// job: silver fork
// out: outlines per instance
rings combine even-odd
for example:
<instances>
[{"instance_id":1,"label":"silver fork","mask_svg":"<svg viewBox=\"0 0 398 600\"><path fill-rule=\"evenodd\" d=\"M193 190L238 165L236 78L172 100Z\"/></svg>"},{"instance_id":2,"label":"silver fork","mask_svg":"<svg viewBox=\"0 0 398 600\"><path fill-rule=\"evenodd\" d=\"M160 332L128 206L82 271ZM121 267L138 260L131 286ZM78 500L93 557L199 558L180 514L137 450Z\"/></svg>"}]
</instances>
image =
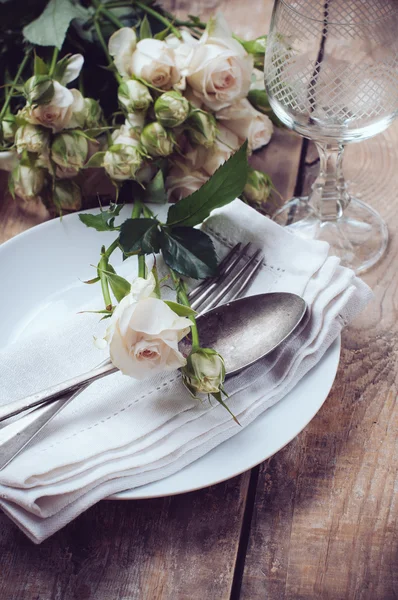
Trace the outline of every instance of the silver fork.
<instances>
[{"instance_id":1,"label":"silver fork","mask_svg":"<svg viewBox=\"0 0 398 600\"><path fill-rule=\"evenodd\" d=\"M0 429L0 470L4 467L29 445L39 432L62 410L92 383L96 380L119 371L108 359L92 370L42 391L0 407L0 423L29 411L22 418L25 422L20 426L14 421ZM239 243L231 251L220 263L217 276L204 280L189 293L190 305L201 314L220 304L225 297L230 300L239 298L243 295L256 275L262 263L261 251L257 250L250 257L246 257L252 250L250 243L244 246ZM18 433L12 432L14 428Z\"/></svg>"}]
</instances>

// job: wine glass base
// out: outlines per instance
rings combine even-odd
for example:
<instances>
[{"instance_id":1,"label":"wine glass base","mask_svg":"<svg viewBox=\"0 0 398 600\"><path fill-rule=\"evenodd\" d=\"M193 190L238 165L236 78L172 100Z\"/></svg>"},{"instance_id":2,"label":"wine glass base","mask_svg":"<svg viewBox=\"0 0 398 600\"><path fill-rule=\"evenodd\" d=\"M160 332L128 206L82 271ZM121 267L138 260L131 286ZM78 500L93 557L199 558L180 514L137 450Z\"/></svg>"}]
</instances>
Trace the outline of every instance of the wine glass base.
<instances>
[{"instance_id":1,"label":"wine glass base","mask_svg":"<svg viewBox=\"0 0 398 600\"><path fill-rule=\"evenodd\" d=\"M388 230L386 224L377 212L372 208L358 199L353 198L341 217L333 221L321 221L308 203L308 198L294 198L286 204L273 216L273 220L279 224L286 227L293 233L305 239L314 239L326 241L330 244L330 253L339 257L343 265L353 269L357 274L366 271L378 262L385 252L388 242Z\"/></svg>"}]
</instances>

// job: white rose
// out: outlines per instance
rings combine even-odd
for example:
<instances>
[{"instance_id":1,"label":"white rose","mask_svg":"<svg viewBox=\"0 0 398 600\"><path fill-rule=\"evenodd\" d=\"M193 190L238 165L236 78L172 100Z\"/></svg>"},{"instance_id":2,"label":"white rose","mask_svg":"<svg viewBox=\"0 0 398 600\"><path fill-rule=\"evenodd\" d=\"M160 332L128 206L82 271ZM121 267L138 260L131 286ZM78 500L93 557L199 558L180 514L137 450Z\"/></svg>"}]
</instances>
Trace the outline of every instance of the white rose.
<instances>
[{"instance_id":1,"label":"white rose","mask_svg":"<svg viewBox=\"0 0 398 600\"><path fill-rule=\"evenodd\" d=\"M178 343L189 331L191 323L189 319L177 316L163 301L157 298L150 297L154 290L155 285L153 275L147 280L138 277L133 283L131 291L117 306L111 318L111 322L104 339L110 342L110 354L113 364L120 369L122 373L138 379L143 379L165 370L173 370L186 365L186 360L178 349Z\"/></svg>"},{"instance_id":2,"label":"white rose","mask_svg":"<svg viewBox=\"0 0 398 600\"><path fill-rule=\"evenodd\" d=\"M181 76L176 64L174 51L165 42L154 39L145 39L140 41L132 55L131 60L130 74L140 77L155 87L165 90L169 89L179 82Z\"/></svg>"},{"instance_id":3,"label":"white rose","mask_svg":"<svg viewBox=\"0 0 398 600\"><path fill-rule=\"evenodd\" d=\"M136 131L136 128L131 126L127 120L122 126L114 131L111 136L114 144L133 145L138 147L139 143L140 133Z\"/></svg>"},{"instance_id":4,"label":"white rose","mask_svg":"<svg viewBox=\"0 0 398 600\"><path fill-rule=\"evenodd\" d=\"M173 34L169 36L165 39L165 42L169 48L173 49L174 53L176 66L180 73L181 79L174 87L180 90L185 90L186 86L186 78L194 53L195 48L198 44L198 40L193 37L187 30L179 30L183 39L179 39Z\"/></svg>"},{"instance_id":5,"label":"white rose","mask_svg":"<svg viewBox=\"0 0 398 600\"><path fill-rule=\"evenodd\" d=\"M25 111L23 115L29 123L45 126L52 129L53 133L58 132L66 128L79 126L80 119L73 118L74 113L78 115L84 110L84 99L78 90L74 89L70 90L62 85L57 81L54 81L54 95L49 103L40 105Z\"/></svg>"},{"instance_id":6,"label":"white rose","mask_svg":"<svg viewBox=\"0 0 398 600\"><path fill-rule=\"evenodd\" d=\"M248 138L248 147L250 152L260 148L269 142L273 132L273 126L271 120L265 115L256 110L246 98L236 102L232 105L217 112L217 119L222 121L223 125L238 136L242 142Z\"/></svg>"},{"instance_id":7,"label":"white rose","mask_svg":"<svg viewBox=\"0 0 398 600\"><path fill-rule=\"evenodd\" d=\"M115 32L110 38L108 44L109 52L114 59L115 65L122 76L131 75L131 58L137 44L137 38L134 29L125 27Z\"/></svg>"},{"instance_id":8,"label":"white rose","mask_svg":"<svg viewBox=\"0 0 398 600\"><path fill-rule=\"evenodd\" d=\"M234 39L223 16L219 14L209 22L207 28L194 51L187 73L187 82L193 89L195 94L203 100L204 104L213 110L218 110L231 104L237 99L245 97L249 91L253 66L253 58L246 52L241 44Z\"/></svg>"},{"instance_id":9,"label":"white rose","mask_svg":"<svg viewBox=\"0 0 398 600\"><path fill-rule=\"evenodd\" d=\"M209 178L206 172L201 169L193 170L187 165L183 164L182 162L178 162L170 171L166 179L165 185L169 198L173 197L177 201L197 191Z\"/></svg>"}]
</instances>

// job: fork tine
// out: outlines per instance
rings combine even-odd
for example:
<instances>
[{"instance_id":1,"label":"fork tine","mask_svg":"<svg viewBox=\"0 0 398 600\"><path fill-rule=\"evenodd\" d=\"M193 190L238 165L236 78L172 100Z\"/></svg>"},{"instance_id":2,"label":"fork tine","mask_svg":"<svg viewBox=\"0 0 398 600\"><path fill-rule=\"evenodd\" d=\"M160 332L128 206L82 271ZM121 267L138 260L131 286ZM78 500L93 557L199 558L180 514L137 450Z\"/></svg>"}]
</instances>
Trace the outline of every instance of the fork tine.
<instances>
[{"instance_id":1,"label":"fork tine","mask_svg":"<svg viewBox=\"0 0 398 600\"><path fill-rule=\"evenodd\" d=\"M249 242L243 249L238 252L237 256L234 256L232 262L230 262L224 270L222 274L217 279L208 281L206 286L203 286L202 290L198 297L191 302L191 307L195 310L207 300L216 289L220 288L220 287L228 277L242 259L251 246Z\"/></svg>"},{"instance_id":2,"label":"fork tine","mask_svg":"<svg viewBox=\"0 0 398 600\"><path fill-rule=\"evenodd\" d=\"M218 272L214 277L203 280L194 288L189 292L188 296L191 303L201 291L214 281L224 274L225 270L227 270L237 252L241 249L241 243L237 243L232 249L224 258L220 263L218 267Z\"/></svg>"},{"instance_id":3,"label":"fork tine","mask_svg":"<svg viewBox=\"0 0 398 600\"><path fill-rule=\"evenodd\" d=\"M224 286L217 286L217 293L211 298L210 302L206 302L206 306L205 310L200 313L206 312L219 303L235 286L243 278L246 286L248 283L248 278L247 271L248 267L254 263L256 268L253 274L252 273L253 268L249 270L249 275L253 275L253 277L256 271L259 267L257 261L258 257L262 254L261 250L257 250L245 263L228 283ZM259 261L261 266L261 259L260 261Z\"/></svg>"},{"instance_id":4,"label":"fork tine","mask_svg":"<svg viewBox=\"0 0 398 600\"><path fill-rule=\"evenodd\" d=\"M261 256L257 263L249 269L249 273L244 274L246 275L244 280L234 292L233 299L237 299L242 297L256 275L258 271L262 265L262 258Z\"/></svg>"}]
</instances>

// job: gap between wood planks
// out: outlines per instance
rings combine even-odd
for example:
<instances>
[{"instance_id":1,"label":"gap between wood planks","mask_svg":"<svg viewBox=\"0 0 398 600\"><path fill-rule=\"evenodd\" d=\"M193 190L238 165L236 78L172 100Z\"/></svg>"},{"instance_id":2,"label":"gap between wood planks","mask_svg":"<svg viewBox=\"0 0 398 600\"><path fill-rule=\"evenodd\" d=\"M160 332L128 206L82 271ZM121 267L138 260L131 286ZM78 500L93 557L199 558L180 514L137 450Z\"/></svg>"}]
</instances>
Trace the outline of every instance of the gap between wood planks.
<instances>
[{"instance_id":1,"label":"gap between wood planks","mask_svg":"<svg viewBox=\"0 0 398 600\"><path fill-rule=\"evenodd\" d=\"M251 531L251 527L255 504L259 474L260 465L258 465L251 470L250 478L243 516L233 578L231 589L230 600L240 600L241 590L245 567L246 557ZM302 143L294 192L294 197L302 195L305 191L305 175L306 159L309 147L309 140L304 138Z\"/></svg>"}]
</instances>

